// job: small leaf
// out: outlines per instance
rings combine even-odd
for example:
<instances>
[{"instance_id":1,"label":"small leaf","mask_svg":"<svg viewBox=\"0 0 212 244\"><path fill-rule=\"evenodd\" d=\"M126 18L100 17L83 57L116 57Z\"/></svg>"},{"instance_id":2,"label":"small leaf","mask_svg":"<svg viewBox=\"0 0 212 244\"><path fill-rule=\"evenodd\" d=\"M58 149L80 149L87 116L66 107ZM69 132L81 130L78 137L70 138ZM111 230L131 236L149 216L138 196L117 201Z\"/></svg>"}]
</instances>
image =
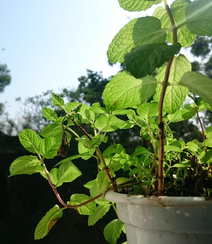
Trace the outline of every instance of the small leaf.
<instances>
[{"instance_id":1,"label":"small leaf","mask_svg":"<svg viewBox=\"0 0 212 244\"><path fill-rule=\"evenodd\" d=\"M212 80L206 76L196 72L188 71L190 72L186 72L182 77L179 83L180 85L185 86L190 90L201 97L201 98L211 106L212 106Z\"/></svg>"},{"instance_id":2,"label":"small leaf","mask_svg":"<svg viewBox=\"0 0 212 244\"><path fill-rule=\"evenodd\" d=\"M57 106L62 108L64 105L64 100L58 95L54 93L52 93L52 101L54 106Z\"/></svg>"},{"instance_id":3,"label":"small leaf","mask_svg":"<svg viewBox=\"0 0 212 244\"><path fill-rule=\"evenodd\" d=\"M82 117L82 118L83 121L81 122L88 123L92 122L95 118L95 114L91 109L90 111L90 107L84 104L82 104L82 106L80 108L79 113Z\"/></svg>"},{"instance_id":4,"label":"small leaf","mask_svg":"<svg viewBox=\"0 0 212 244\"><path fill-rule=\"evenodd\" d=\"M88 225L91 226L92 226L100 219L110 210L110 206L111 206L109 203L108 205L100 206L97 207L94 212L90 215L89 216L88 221Z\"/></svg>"},{"instance_id":5,"label":"small leaf","mask_svg":"<svg viewBox=\"0 0 212 244\"><path fill-rule=\"evenodd\" d=\"M90 108L90 110L98 114L103 114L107 113L106 109L103 107L101 107L100 103L93 103Z\"/></svg>"},{"instance_id":6,"label":"small leaf","mask_svg":"<svg viewBox=\"0 0 212 244\"><path fill-rule=\"evenodd\" d=\"M124 224L118 219L116 219L112 220L109 224L108 223L104 229L104 235L106 240L111 244L115 244L117 243L117 239L120 237L123 227Z\"/></svg>"},{"instance_id":7,"label":"small leaf","mask_svg":"<svg viewBox=\"0 0 212 244\"><path fill-rule=\"evenodd\" d=\"M106 170L103 170L99 172L97 176L96 183L95 183L97 188L99 188L101 193L105 191L106 191L110 184L111 183L106 172L104 171Z\"/></svg>"},{"instance_id":8,"label":"small leaf","mask_svg":"<svg viewBox=\"0 0 212 244\"><path fill-rule=\"evenodd\" d=\"M159 108L159 104L155 102L151 103L146 103L142 104L137 108L137 112L139 116L147 121L149 117L157 116L158 114Z\"/></svg>"},{"instance_id":9,"label":"small leaf","mask_svg":"<svg viewBox=\"0 0 212 244\"><path fill-rule=\"evenodd\" d=\"M197 35L204 36L212 36L212 20L211 16L212 10L212 1L210 0L196 0L198 1L194 1L190 2L190 3L186 9L186 18L187 18L186 22L188 29L192 32Z\"/></svg>"},{"instance_id":10,"label":"small leaf","mask_svg":"<svg viewBox=\"0 0 212 244\"><path fill-rule=\"evenodd\" d=\"M89 155L82 156L82 159L87 160L90 158L91 158L95 151L95 147L94 149L90 143L91 147L89 147L85 146L83 142L81 141L79 141L78 144L78 148L79 154L80 154L82 155L87 153ZM83 135L82 139L84 137Z\"/></svg>"},{"instance_id":11,"label":"small leaf","mask_svg":"<svg viewBox=\"0 0 212 244\"><path fill-rule=\"evenodd\" d=\"M132 20L122 28L114 38L109 46L109 48L107 52L108 58L109 61L114 63L118 62L123 63L125 54L127 54L131 49L143 44L158 43L164 43L164 42L166 38L166 32L161 30L161 25L160 20L154 17L150 17L148 16Z\"/></svg>"},{"instance_id":12,"label":"small leaf","mask_svg":"<svg viewBox=\"0 0 212 244\"><path fill-rule=\"evenodd\" d=\"M52 208L51 208L41 220L38 224L35 230L34 236L35 240L41 239L45 237L58 220L59 219L61 218L63 214L62 209L60 209L58 205L56 205Z\"/></svg>"},{"instance_id":13,"label":"small leaf","mask_svg":"<svg viewBox=\"0 0 212 244\"><path fill-rule=\"evenodd\" d=\"M57 113L53 110L49 108L43 107L42 110L43 116L47 119L53 122L57 120L55 119L58 119Z\"/></svg>"},{"instance_id":14,"label":"small leaf","mask_svg":"<svg viewBox=\"0 0 212 244\"><path fill-rule=\"evenodd\" d=\"M69 158L65 158L67 159L64 159L58 170L57 174L58 176L58 181L56 185L58 187L62 185L63 183L67 182L71 182L77 178L82 174L80 170L71 162Z\"/></svg>"},{"instance_id":15,"label":"small leaf","mask_svg":"<svg viewBox=\"0 0 212 244\"><path fill-rule=\"evenodd\" d=\"M70 202L69 200L68 205L78 205L85 202L90 200L92 198L84 194L73 194L72 196L71 194ZM77 209L79 213L79 214L84 215L88 215L92 214L95 210L95 205L96 205L94 201L91 202L86 204L82 206L77 208Z\"/></svg>"},{"instance_id":16,"label":"small leaf","mask_svg":"<svg viewBox=\"0 0 212 244\"><path fill-rule=\"evenodd\" d=\"M36 134L36 132L29 129L25 129L19 133L19 139L21 143L24 147L27 150L32 153L39 153L39 147L41 138Z\"/></svg>"},{"instance_id":17,"label":"small leaf","mask_svg":"<svg viewBox=\"0 0 212 244\"><path fill-rule=\"evenodd\" d=\"M134 77L139 78L145 77L147 74L151 75L156 68L161 66L172 57L179 52L181 46L179 43L175 43L171 46L170 46L165 43L158 43L154 44L151 44L141 45L135 48L125 55L125 58L126 68Z\"/></svg>"},{"instance_id":18,"label":"small leaf","mask_svg":"<svg viewBox=\"0 0 212 244\"><path fill-rule=\"evenodd\" d=\"M137 79L125 71L124 71L114 76L106 86L103 92L104 103L110 110L122 109L130 107L132 108L139 105L149 99L154 92L156 87L157 81L155 81L150 77L145 77L141 79Z\"/></svg>"},{"instance_id":19,"label":"small leaf","mask_svg":"<svg viewBox=\"0 0 212 244\"><path fill-rule=\"evenodd\" d=\"M131 11L140 11L145 10L151 7L152 5L160 3L163 0L132 0L134 1L130 0L119 0L120 7L121 7L126 10Z\"/></svg>"},{"instance_id":20,"label":"small leaf","mask_svg":"<svg viewBox=\"0 0 212 244\"><path fill-rule=\"evenodd\" d=\"M29 174L44 172L44 168L45 167L41 166L41 163L36 156L32 156L32 155L30 156L22 156L14 160L12 164L10 166L10 174L12 175L27 174L31 175Z\"/></svg>"},{"instance_id":21,"label":"small leaf","mask_svg":"<svg viewBox=\"0 0 212 244\"><path fill-rule=\"evenodd\" d=\"M69 113L70 113L74 111L79 108L80 108L81 104L80 102L70 102L66 104L65 107L66 111Z\"/></svg>"},{"instance_id":22,"label":"small leaf","mask_svg":"<svg viewBox=\"0 0 212 244\"><path fill-rule=\"evenodd\" d=\"M185 105L181 110L179 110L172 114L168 114L168 116L167 116L169 120L169 122L178 122L190 119L191 118L193 118L196 113L195 106L195 104L189 104Z\"/></svg>"}]
</instances>

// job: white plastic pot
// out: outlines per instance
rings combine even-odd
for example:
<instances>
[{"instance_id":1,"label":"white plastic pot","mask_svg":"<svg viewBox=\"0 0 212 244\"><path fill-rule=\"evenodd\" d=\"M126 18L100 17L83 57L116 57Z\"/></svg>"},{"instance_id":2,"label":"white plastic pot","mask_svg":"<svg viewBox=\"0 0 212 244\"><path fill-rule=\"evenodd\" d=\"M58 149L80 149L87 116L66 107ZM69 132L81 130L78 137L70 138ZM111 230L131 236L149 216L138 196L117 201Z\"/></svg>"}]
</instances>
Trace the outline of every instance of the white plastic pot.
<instances>
[{"instance_id":1,"label":"white plastic pot","mask_svg":"<svg viewBox=\"0 0 212 244\"><path fill-rule=\"evenodd\" d=\"M212 243L212 200L206 200L202 197L166 197L168 196L156 197L133 196L112 192L114 191L110 191L105 194L105 199L116 203L119 219L125 223L128 244L204 244L208 244Z\"/></svg>"}]
</instances>

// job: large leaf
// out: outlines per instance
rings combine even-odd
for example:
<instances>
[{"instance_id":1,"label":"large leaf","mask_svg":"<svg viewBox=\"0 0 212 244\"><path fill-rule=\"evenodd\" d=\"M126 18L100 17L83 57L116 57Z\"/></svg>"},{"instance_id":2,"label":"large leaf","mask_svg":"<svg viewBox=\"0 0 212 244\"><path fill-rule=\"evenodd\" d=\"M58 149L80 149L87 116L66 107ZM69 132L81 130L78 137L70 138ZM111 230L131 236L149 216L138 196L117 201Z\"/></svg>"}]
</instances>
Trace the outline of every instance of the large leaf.
<instances>
[{"instance_id":1,"label":"large leaf","mask_svg":"<svg viewBox=\"0 0 212 244\"><path fill-rule=\"evenodd\" d=\"M173 2L170 8L173 17L175 22L176 27L177 27L186 21L185 10L189 3L189 1L185 0L178 0ZM161 27L169 29L169 31L167 31L167 36L166 40L171 43L173 43L173 34L170 20L168 15L167 12L164 7L158 7L155 11L153 15L155 17L161 20ZM196 36L196 35L189 31L189 30L185 24L183 25L177 29L177 34L178 42L180 43L182 47L189 47L193 42Z\"/></svg>"},{"instance_id":2,"label":"large leaf","mask_svg":"<svg viewBox=\"0 0 212 244\"><path fill-rule=\"evenodd\" d=\"M146 103L142 104L137 108L137 112L139 116L147 121L149 117L157 116L158 114L159 108L159 104L155 102L151 103Z\"/></svg>"},{"instance_id":3,"label":"large leaf","mask_svg":"<svg viewBox=\"0 0 212 244\"><path fill-rule=\"evenodd\" d=\"M110 184L111 183L106 172L104 171L106 170L103 170L98 173L96 183L95 183L97 188L101 190L99 191L102 192L106 191Z\"/></svg>"},{"instance_id":4,"label":"large leaf","mask_svg":"<svg viewBox=\"0 0 212 244\"><path fill-rule=\"evenodd\" d=\"M95 210L91 215L89 215L88 221L88 225L91 226L93 225L100 219L110 210L110 206L112 205L108 204L103 206L98 206Z\"/></svg>"},{"instance_id":5,"label":"large leaf","mask_svg":"<svg viewBox=\"0 0 212 244\"><path fill-rule=\"evenodd\" d=\"M124 71L114 76L106 86L103 92L104 103L108 108L112 110L138 106L139 105L147 100L154 93L156 86L156 81L155 81L150 77L146 77L141 79L137 79L135 78L127 72L125 71Z\"/></svg>"},{"instance_id":6,"label":"large leaf","mask_svg":"<svg viewBox=\"0 0 212 244\"><path fill-rule=\"evenodd\" d=\"M91 198L91 197L84 194L73 194L71 197L69 202L67 203L70 205L78 205L85 202L89 201ZM95 205L96 205L94 201L90 201L92 202L86 204L82 206L77 208L78 212L82 215L88 215L92 214L95 210Z\"/></svg>"},{"instance_id":7,"label":"large leaf","mask_svg":"<svg viewBox=\"0 0 212 244\"><path fill-rule=\"evenodd\" d=\"M131 11L140 11L145 10L151 7L152 5L160 3L163 0L119 0L120 7L121 7L126 10Z\"/></svg>"},{"instance_id":8,"label":"large leaf","mask_svg":"<svg viewBox=\"0 0 212 244\"><path fill-rule=\"evenodd\" d=\"M197 35L212 36L212 20L211 16L212 10L212 1L210 0L199 0L191 2L190 3L186 9L186 18L187 18L186 22L188 29L192 32Z\"/></svg>"},{"instance_id":9,"label":"large leaf","mask_svg":"<svg viewBox=\"0 0 212 244\"><path fill-rule=\"evenodd\" d=\"M107 53L109 61L114 63L119 62L121 63L124 62L124 57L131 49L136 47L136 46L144 44L157 43L162 43L165 41L166 37L166 32L161 30L161 25L160 20L154 17L142 17L140 18L131 20L131 21L122 28L114 38L111 43L110 45Z\"/></svg>"},{"instance_id":10,"label":"large leaf","mask_svg":"<svg viewBox=\"0 0 212 244\"><path fill-rule=\"evenodd\" d=\"M201 98L211 106L212 106L212 80L206 76L196 72L188 71L190 72L186 72L182 77L179 83L180 85L185 86L190 90L201 97Z\"/></svg>"},{"instance_id":11,"label":"large leaf","mask_svg":"<svg viewBox=\"0 0 212 244\"><path fill-rule=\"evenodd\" d=\"M104 235L106 240L111 244L116 244L117 242L117 240L120 236L124 225L119 219L116 219L112 220L109 224L108 223L104 229Z\"/></svg>"},{"instance_id":12,"label":"large leaf","mask_svg":"<svg viewBox=\"0 0 212 244\"><path fill-rule=\"evenodd\" d=\"M45 167L41 166L41 163L36 156L32 156L32 155L30 156L22 156L14 160L13 162L10 166L10 174L13 175L26 174L41 173L43 172L44 174L44 168Z\"/></svg>"},{"instance_id":13,"label":"large leaf","mask_svg":"<svg viewBox=\"0 0 212 244\"><path fill-rule=\"evenodd\" d=\"M52 208L51 208L41 220L38 224L35 230L34 236L35 240L41 239L45 237L58 220L62 217L63 214L62 209L60 209L58 205L56 205Z\"/></svg>"},{"instance_id":14,"label":"large leaf","mask_svg":"<svg viewBox=\"0 0 212 244\"><path fill-rule=\"evenodd\" d=\"M63 183L67 182L71 182L81 175L82 174L80 170L71 162L69 158L65 159L60 163L62 163L58 169L57 175L58 181L56 185L58 187L62 185Z\"/></svg>"},{"instance_id":15,"label":"large leaf","mask_svg":"<svg viewBox=\"0 0 212 244\"><path fill-rule=\"evenodd\" d=\"M170 46L164 43L159 43L155 44L148 44L139 46L135 48L129 53L125 55L125 58L126 68L131 74L137 78L141 78L146 76L147 74L151 75L156 68L161 66L173 56L178 53L181 47L182 46L178 43L174 43L174 44Z\"/></svg>"},{"instance_id":16,"label":"large leaf","mask_svg":"<svg viewBox=\"0 0 212 244\"><path fill-rule=\"evenodd\" d=\"M36 132L29 129L25 129L19 133L19 139L21 143L24 147L27 150L32 153L39 153L39 147L41 138L36 134Z\"/></svg>"},{"instance_id":17,"label":"large leaf","mask_svg":"<svg viewBox=\"0 0 212 244\"><path fill-rule=\"evenodd\" d=\"M170 72L168 83L169 84L167 88L164 100L163 107L164 111L168 112L169 113L173 113L180 109L182 107L183 103L184 102L189 91L184 87L182 87L178 85L180 80L184 73L191 70L191 65L187 58L183 55L179 55L178 57L174 57ZM164 66L158 69L158 72L156 78L158 81L163 82L166 70L166 65L164 65ZM161 93L162 87L161 85L158 85L154 96L154 100L158 102L159 102Z\"/></svg>"}]
</instances>

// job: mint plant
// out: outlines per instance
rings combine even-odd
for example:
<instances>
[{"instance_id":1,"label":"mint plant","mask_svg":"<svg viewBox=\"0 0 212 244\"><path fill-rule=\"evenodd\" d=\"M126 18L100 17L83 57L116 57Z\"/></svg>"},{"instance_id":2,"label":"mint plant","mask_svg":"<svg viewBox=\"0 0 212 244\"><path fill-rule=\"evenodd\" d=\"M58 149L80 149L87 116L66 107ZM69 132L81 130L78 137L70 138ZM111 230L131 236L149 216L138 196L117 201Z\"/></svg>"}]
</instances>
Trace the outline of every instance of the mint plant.
<instances>
[{"instance_id":1,"label":"mint plant","mask_svg":"<svg viewBox=\"0 0 212 244\"><path fill-rule=\"evenodd\" d=\"M19 135L20 143L34 155L18 157L10 166L10 175L39 173L47 180L62 208L57 205L50 209L36 227L35 234L35 239L40 239L47 235L49 231L63 214L63 210L69 208L77 210L81 215L88 215L88 225L93 225L108 212L111 207L115 208L115 204L104 200L104 194L110 189L131 194L181 196L210 196L212 189L211 165L212 161L212 125L205 130L202 125L199 113L207 109L212 110L212 80L203 74L192 72L191 64L185 55L179 53L183 47L190 47L197 35L204 36L212 36L212 2L208 0L191 1L187 0L176 0L171 5L165 0L119 0L120 6L128 11L143 11L162 1L164 6L157 7L153 16L141 17L132 20L121 29L112 41L107 52L109 61L114 63L118 62L125 63L126 69L113 77L106 86L103 93L104 108L97 102L90 106L77 102L65 103L63 99L52 92L52 102L56 108L64 111L64 116L59 117L54 110L44 107L42 111L44 117L52 122L37 135L33 130L25 129ZM75 193L67 203L62 200L59 193L59 188L65 183L71 182L83 174L73 162L79 158L86 161L95 158L97 162L97 177L83 186L88 189L89 195ZM132 154L128 154L122 144L110 144L107 135L117 130L128 130L134 127L139 127L140 132L137 136L149 142L147 146L138 145ZM200 142L195 139L189 142L174 138L174 133L170 128L169 124L191 119L196 115L201 127L203 140ZM107 241L112 244L116 242L124 228L123 223L116 218L105 227L104 234ZM46 166L45 161L58 156L66 157L49 171ZM67 152L73 140L78 140L78 155L67 156ZM110 145L102 151L101 146L106 143ZM188 96L191 102L187 103Z\"/></svg>"}]
</instances>

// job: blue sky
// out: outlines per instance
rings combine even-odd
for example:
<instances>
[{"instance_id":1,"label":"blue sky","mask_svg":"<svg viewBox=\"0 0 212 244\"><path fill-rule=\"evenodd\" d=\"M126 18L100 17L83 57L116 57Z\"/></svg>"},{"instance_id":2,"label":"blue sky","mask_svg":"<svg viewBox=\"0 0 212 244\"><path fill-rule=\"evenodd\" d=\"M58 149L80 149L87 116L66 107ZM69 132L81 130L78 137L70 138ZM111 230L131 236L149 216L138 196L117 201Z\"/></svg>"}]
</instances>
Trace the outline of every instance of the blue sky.
<instances>
[{"instance_id":1,"label":"blue sky","mask_svg":"<svg viewBox=\"0 0 212 244\"><path fill-rule=\"evenodd\" d=\"M0 62L7 64L11 72L12 80L11 85L5 88L5 92L0 94L0 102L7 102L7 109L12 117L17 117L19 113L19 104L15 102L15 98L20 97L24 100L24 98L41 94L49 89L53 89L56 92L65 87L76 88L78 84L77 78L86 74L86 69L90 69L94 71L102 71L105 78L117 72L117 68L112 68L108 66L106 52L111 41L118 31L132 18L139 16L137 13L130 13L125 11L119 7L118 0L78 0L74 1L68 0L0 0ZM6 49L3 52L2 48Z\"/></svg>"}]
</instances>

